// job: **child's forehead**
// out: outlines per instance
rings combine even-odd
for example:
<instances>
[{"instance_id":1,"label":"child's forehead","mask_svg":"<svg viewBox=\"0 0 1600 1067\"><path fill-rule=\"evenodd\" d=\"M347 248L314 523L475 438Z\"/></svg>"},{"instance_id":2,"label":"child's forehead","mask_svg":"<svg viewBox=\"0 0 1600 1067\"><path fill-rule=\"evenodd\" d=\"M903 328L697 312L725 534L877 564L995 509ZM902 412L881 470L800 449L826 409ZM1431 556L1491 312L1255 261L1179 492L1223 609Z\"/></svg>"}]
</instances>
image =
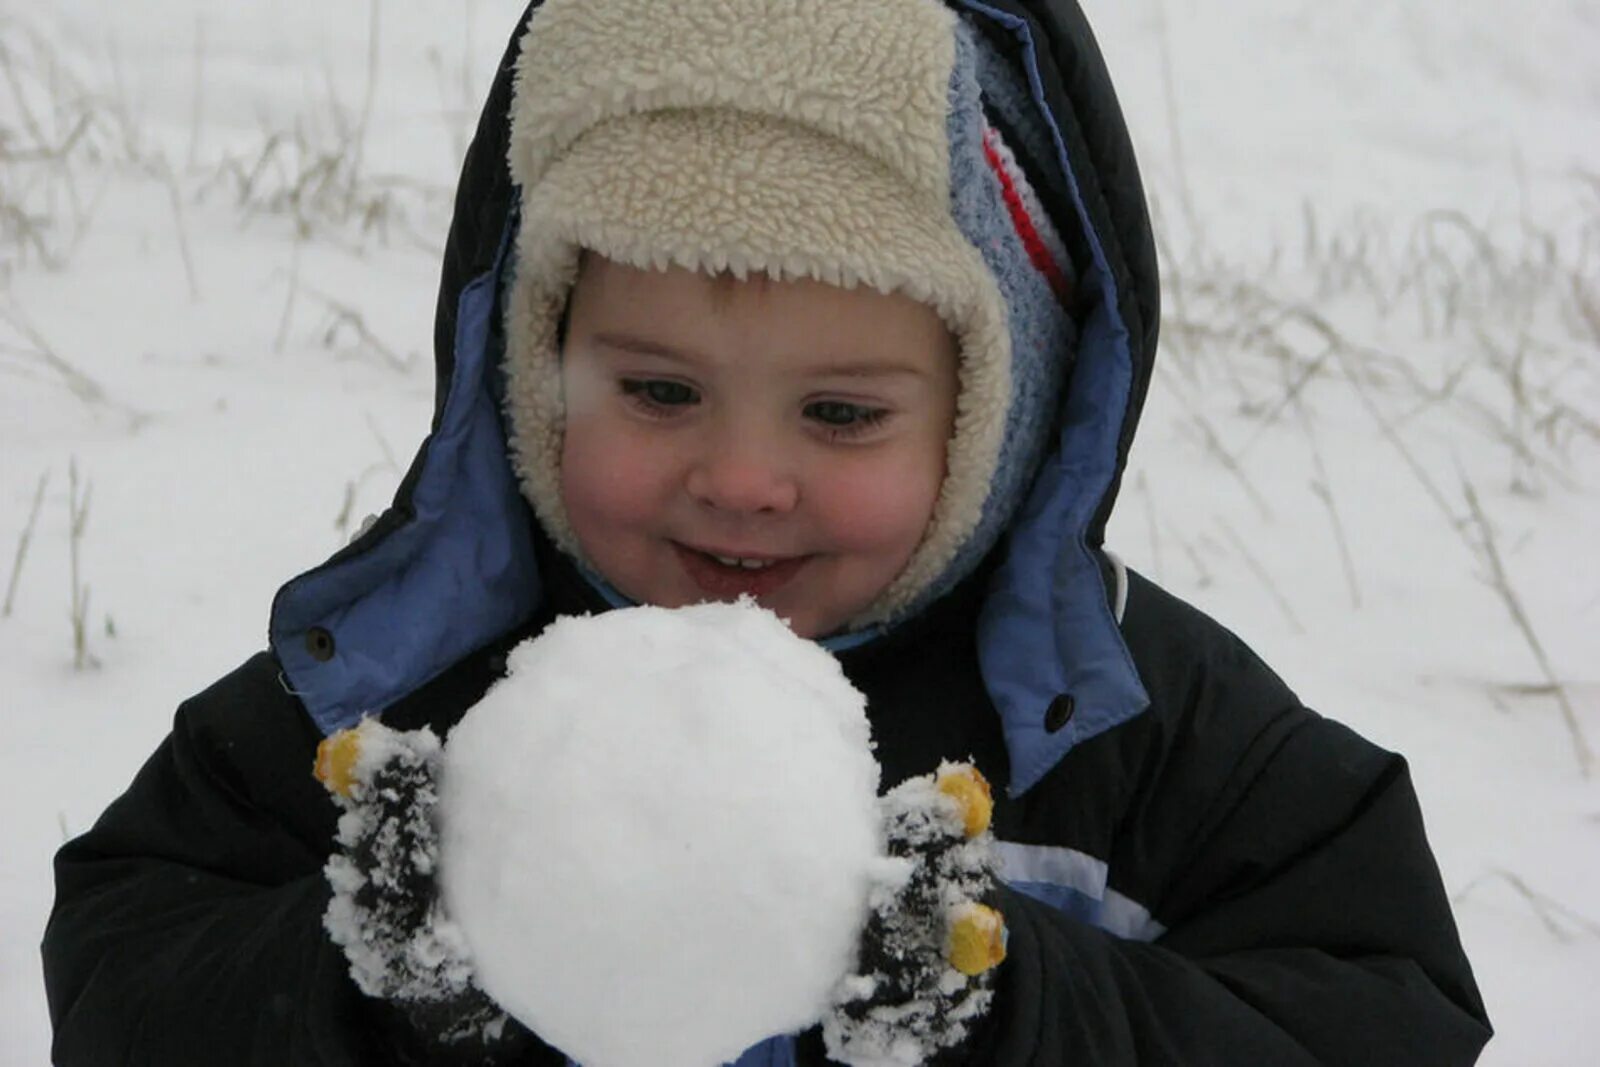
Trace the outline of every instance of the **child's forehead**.
<instances>
[{"instance_id":1,"label":"child's forehead","mask_svg":"<svg viewBox=\"0 0 1600 1067\"><path fill-rule=\"evenodd\" d=\"M758 349L767 354L773 372L828 373L844 377L882 377L942 370L954 342L937 311L902 294L886 294L866 288L847 289L808 279L776 279L763 273L743 277L683 269L643 270L587 255L574 299L578 327L600 351L649 358L715 361L719 351Z\"/></svg>"}]
</instances>

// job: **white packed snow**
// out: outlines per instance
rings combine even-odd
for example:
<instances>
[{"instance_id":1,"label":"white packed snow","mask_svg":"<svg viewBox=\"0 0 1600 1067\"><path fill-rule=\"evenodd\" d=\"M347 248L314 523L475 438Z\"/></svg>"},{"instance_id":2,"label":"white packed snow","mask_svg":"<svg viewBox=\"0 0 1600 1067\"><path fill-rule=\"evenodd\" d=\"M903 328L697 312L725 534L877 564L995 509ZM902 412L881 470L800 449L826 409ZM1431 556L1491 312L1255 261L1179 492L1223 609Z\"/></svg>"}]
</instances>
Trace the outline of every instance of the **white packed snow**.
<instances>
[{"instance_id":1,"label":"white packed snow","mask_svg":"<svg viewBox=\"0 0 1600 1067\"><path fill-rule=\"evenodd\" d=\"M441 869L446 909L464 930L482 988L547 1041L589 1067L704 1067L730 1060L759 1040L815 1024L851 965L872 887L885 866L876 801L878 777L862 698L828 652L794 635L776 616L751 604L710 604L675 610L645 607L558 621L509 656L509 672L447 738L440 793Z\"/></svg>"}]
</instances>

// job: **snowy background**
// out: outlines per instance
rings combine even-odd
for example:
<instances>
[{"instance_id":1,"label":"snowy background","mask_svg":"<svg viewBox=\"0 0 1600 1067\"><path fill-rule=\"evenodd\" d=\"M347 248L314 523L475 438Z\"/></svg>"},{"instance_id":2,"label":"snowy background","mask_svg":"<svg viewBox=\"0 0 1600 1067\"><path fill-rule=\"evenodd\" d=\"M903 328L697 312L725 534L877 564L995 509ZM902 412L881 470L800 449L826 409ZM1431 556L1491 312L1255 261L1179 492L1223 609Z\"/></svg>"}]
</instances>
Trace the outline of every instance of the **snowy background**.
<instances>
[{"instance_id":1,"label":"snowy background","mask_svg":"<svg viewBox=\"0 0 1600 1067\"><path fill-rule=\"evenodd\" d=\"M1216 615L1254 644L1312 705L1410 756L1444 874L1499 1033L1486 1064L1591 1064L1600 1035L1600 784L1583 774L1583 736L1600 743L1600 132L1600 9L1587 0L1229 0L1088 0L1156 201L1166 264L1162 358L1110 541L1128 562ZM431 415L431 314L454 174L519 0L283 0L270 4L2 0L0 7L0 678L0 1065L45 1064L49 1037L36 949L52 896L49 856L120 791L167 730L174 706L263 645L269 599L282 580L324 558L388 498Z\"/></svg>"}]
</instances>

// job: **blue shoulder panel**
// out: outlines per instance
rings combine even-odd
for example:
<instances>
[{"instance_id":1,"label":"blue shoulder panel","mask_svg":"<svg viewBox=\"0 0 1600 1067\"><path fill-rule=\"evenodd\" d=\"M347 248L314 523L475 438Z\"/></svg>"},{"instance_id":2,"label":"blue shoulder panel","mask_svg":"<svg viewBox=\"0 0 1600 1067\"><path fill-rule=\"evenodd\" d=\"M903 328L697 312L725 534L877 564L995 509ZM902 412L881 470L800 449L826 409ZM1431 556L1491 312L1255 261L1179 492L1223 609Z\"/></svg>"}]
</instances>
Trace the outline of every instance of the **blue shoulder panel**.
<instances>
[{"instance_id":1,"label":"blue shoulder panel","mask_svg":"<svg viewBox=\"0 0 1600 1067\"><path fill-rule=\"evenodd\" d=\"M290 690L300 697L321 729L331 733L395 702L456 661L523 621L538 603L540 588L527 510L510 465L497 400L498 353L492 347L491 315L509 240L505 240L493 270L473 280L459 295L454 368L445 403L412 494L410 520L367 550L310 572L286 584L274 600L269 636ZM321 662L307 649L307 634L316 626L333 635L333 657Z\"/></svg>"}]
</instances>

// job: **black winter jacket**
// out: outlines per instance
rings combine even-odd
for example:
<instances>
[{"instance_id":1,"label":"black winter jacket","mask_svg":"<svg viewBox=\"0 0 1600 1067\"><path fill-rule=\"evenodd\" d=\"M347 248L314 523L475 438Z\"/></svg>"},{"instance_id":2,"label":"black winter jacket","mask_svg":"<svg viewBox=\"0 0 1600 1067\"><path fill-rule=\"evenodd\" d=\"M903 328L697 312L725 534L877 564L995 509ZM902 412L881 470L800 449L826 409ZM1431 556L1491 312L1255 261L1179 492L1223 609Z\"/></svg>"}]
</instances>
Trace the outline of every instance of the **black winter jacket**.
<instances>
[{"instance_id":1,"label":"black winter jacket","mask_svg":"<svg viewBox=\"0 0 1600 1067\"><path fill-rule=\"evenodd\" d=\"M1064 399L1060 443L1025 511L1049 521L1021 521L978 573L915 619L839 655L849 678L866 694L886 787L950 758L972 757L991 780L1011 784L996 808L1010 940L995 1006L967 1060L993 1065L1234 1064L1471 1064L1491 1033L1424 832L1404 762L1311 712L1233 634L1119 565L1099 548L1150 375L1158 316L1153 245L1131 148L1093 39L1071 0L993 0L959 5L1034 74L1071 187L1048 191L1051 212L1073 220L1086 266L1083 340ZM370 1065L405 1057L404 1035L384 1006L359 994L322 927L336 810L309 771L324 733L374 710L393 726L449 729L502 672L505 651L562 612L600 608L592 588L543 540L509 473L498 418L499 287L516 200L504 162L512 51L508 50L464 169L444 268L436 333L438 396L434 427L386 514L343 553L285 586L274 605L270 648L179 708L172 733L95 827L62 849L43 959L58 1065ZM812 1033L750 1053L741 1065L822 1062ZM562 1064L559 1053L540 1047L524 1062Z\"/></svg>"}]
</instances>

